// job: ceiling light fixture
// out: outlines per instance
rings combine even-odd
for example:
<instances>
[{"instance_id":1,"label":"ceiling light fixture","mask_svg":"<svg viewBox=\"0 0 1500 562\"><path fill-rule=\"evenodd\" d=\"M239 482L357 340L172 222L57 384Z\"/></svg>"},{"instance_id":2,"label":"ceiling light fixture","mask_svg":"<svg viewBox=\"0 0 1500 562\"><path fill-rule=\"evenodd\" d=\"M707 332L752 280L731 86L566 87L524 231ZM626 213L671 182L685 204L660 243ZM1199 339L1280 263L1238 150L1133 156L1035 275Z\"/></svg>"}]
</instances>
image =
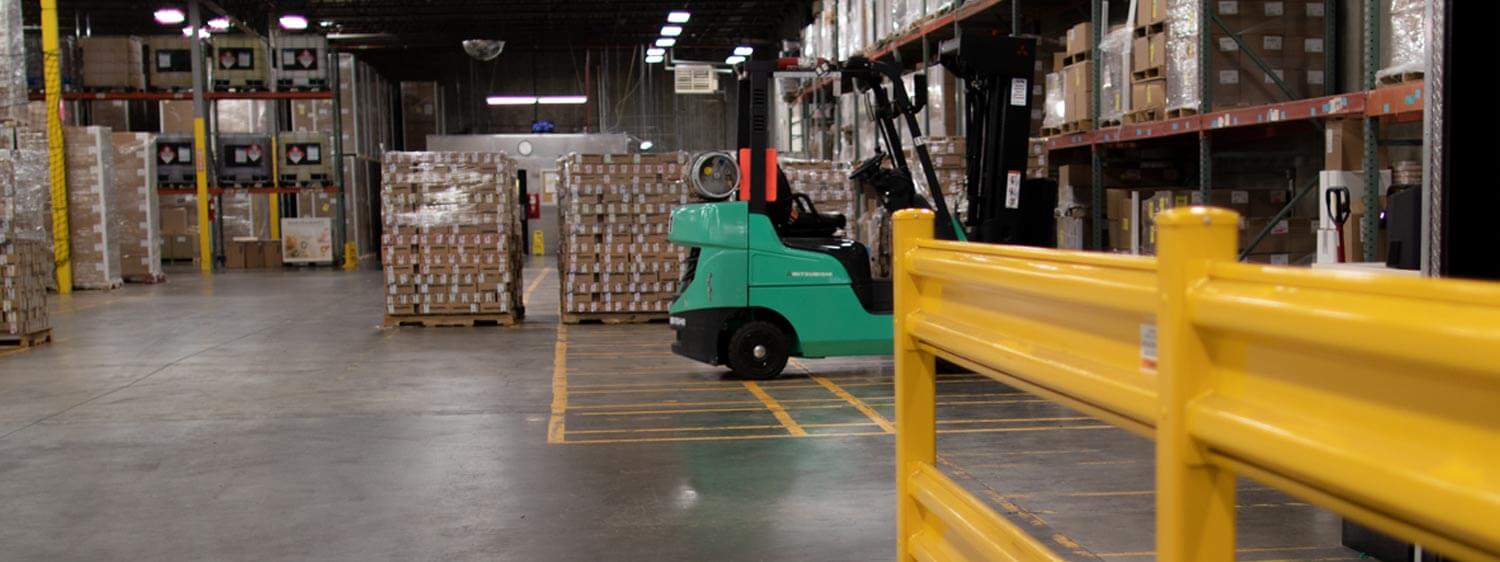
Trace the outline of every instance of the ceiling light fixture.
<instances>
[{"instance_id":1,"label":"ceiling light fixture","mask_svg":"<svg viewBox=\"0 0 1500 562\"><path fill-rule=\"evenodd\" d=\"M214 30L222 31L230 29L231 21L226 17L216 17L211 19L207 23L208 27Z\"/></svg>"},{"instance_id":2,"label":"ceiling light fixture","mask_svg":"<svg viewBox=\"0 0 1500 562\"><path fill-rule=\"evenodd\" d=\"M664 57L660 55L649 55L645 57L645 62L649 64L653 64L660 63L664 62Z\"/></svg>"},{"instance_id":3,"label":"ceiling light fixture","mask_svg":"<svg viewBox=\"0 0 1500 562\"><path fill-rule=\"evenodd\" d=\"M208 39L211 35L209 30L205 28L198 28L197 34L200 39ZM193 37L193 28L189 26L182 29L183 35L186 37Z\"/></svg>"},{"instance_id":4,"label":"ceiling light fixture","mask_svg":"<svg viewBox=\"0 0 1500 562\"><path fill-rule=\"evenodd\" d=\"M681 35L683 28L677 25L665 25L660 29L660 34L665 37L675 37Z\"/></svg>"},{"instance_id":5,"label":"ceiling light fixture","mask_svg":"<svg viewBox=\"0 0 1500 562\"><path fill-rule=\"evenodd\" d=\"M665 54L665 48L653 47L651 48L647 48L645 52L647 56L661 56Z\"/></svg>"},{"instance_id":6,"label":"ceiling light fixture","mask_svg":"<svg viewBox=\"0 0 1500 562\"><path fill-rule=\"evenodd\" d=\"M654 142L650 140L642 140L639 146L640 150L644 151L649 150L654 147Z\"/></svg>"},{"instance_id":7,"label":"ceiling light fixture","mask_svg":"<svg viewBox=\"0 0 1500 562\"><path fill-rule=\"evenodd\" d=\"M733 50L733 54L737 56L746 57L750 56L754 51L753 47L745 45L742 45L737 47Z\"/></svg>"},{"instance_id":8,"label":"ceiling light fixture","mask_svg":"<svg viewBox=\"0 0 1500 562\"><path fill-rule=\"evenodd\" d=\"M675 38L667 37L657 38L655 45L658 47L674 47L677 40Z\"/></svg>"},{"instance_id":9,"label":"ceiling light fixture","mask_svg":"<svg viewBox=\"0 0 1500 562\"><path fill-rule=\"evenodd\" d=\"M280 17L278 21L282 28L288 30L305 30L308 26L308 20L303 16L295 14L288 14Z\"/></svg>"},{"instance_id":10,"label":"ceiling light fixture","mask_svg":"<svg viewBox=\"0 0 1500 562\"><path fill-rule=\"evenodd\" d=\"M544 96L537 98L539 104L546 105L574 105L587 103L587 96L581 95L567 95L565 96Z\"/></svg>"},{"instance_id":11,"label":"ceiling light fixture","mask_svg":"<svg viewBox=\"0 0 1500 562\"><path fill-rule=\"evenodd\" d=\"M168 7L159 9L154 12L154 20L160 24L170 25L183 23L187 19L182 10L175 8Z\"/></svg>"},{"instance_id":12,"label":"ceiling light fixture","mask_svg":"<svg viewBox=\"0 0 1500 562\"><path fill-rule=\"evenodd\" d=\"M678 23L676 24L686 23L690 20L691 14L686 11L672 11L667 16L667 21L671 23Z\"/></svg>"},{"instance_id":13,"label":"ceiling light fixture","mask_svg":"<svg viewBox=\"0 0 1500 562\"><path fill-rule=\"evenodd\" d=\"M726 64L733 65L741 63L745 61L745 57L738 55L733 55L726 58L725 61Z\"/></svg>"},{"instance_id":14,"label":"ceiling light fixture","mask_svg":"<svg viewBox=\"0 0 1500 562\"><path fill-rule=\"evenodd\" d=\"M487 105L533 105L537 103L537 98L533 96L490 96L486 98Z\"/></svg>"}]
</instances>

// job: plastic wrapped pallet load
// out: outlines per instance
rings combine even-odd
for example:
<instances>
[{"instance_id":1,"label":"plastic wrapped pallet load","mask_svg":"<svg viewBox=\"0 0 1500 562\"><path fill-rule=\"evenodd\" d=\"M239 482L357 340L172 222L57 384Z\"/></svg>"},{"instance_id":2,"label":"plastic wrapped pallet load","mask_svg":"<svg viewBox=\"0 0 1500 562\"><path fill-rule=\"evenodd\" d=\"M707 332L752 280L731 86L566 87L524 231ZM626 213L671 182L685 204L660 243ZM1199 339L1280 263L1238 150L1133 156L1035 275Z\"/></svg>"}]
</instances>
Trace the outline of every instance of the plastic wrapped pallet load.
<instances>
[{"instance_id":1,"label":"plastic wrapped pallet load","mask_svg":"<svg viewBox=\"0 0 1500 562\"><path fill-rule=\"evenodd\" d=\"M1202 94L1199 72L1199 34L1203 32L1200 0L1167 0L1165 26L1167 34L1166 43L1166 74L1168 78L1166 88L1166 109L1171 117L1173 112L1198 111L1201 106Z\"/></svg>"},{"instance_id":2,"label":"plastic wrapped pallet load","mask_svg":"<svg viewBox=\"0 0 1500 562\"><path fill-rule=\"evenodd\" d=\"M386 283L386 326L413 325L429 326L491 324L508 325L519 323L524 315L521 288L521 218L516 200L514 160L501 153L436 152L388 152L384 155L381 181L383 210L382 258Z\"/></svg>"},{"instance_id":3,"label":"plastic wrapped pallet load","mask_svg":"<svg viewBox=\"0 0 1500 562\"><path fill-rule=\"evenodd\" d=\"M1101 57L1100 120L1104 125L1119 124L1130 107L1127 99L1131 81L1126 62L1125 52L1131 45L1132 33L1130 29L1122 27L1106 34L1100 43Z\"/></svg>"},{"instance_id":4,"label":"plastic wrapped pallet load","mask_svg":"<svg viewBox=\"0 0 1500 562\"><path fill-rule=\"evenodd\" d=\"M35 218L50 215L46 192L46 152L28 149L0 149L0 345L26 345L47 339L50 333L50 323L46 301L49 285L54 283L50 233L44 221Z\"/></svg>"},{"instance_id":5,"label":"plastic wrapped pallet load","mask_svg":"<svg viewBox=\"0 0 1500 562\"><path fill-rule=\"evenodd\" d=\"M668 242L671 212L676 207L690 202L690 188L684 182L689 155L685 151L653 154L570 154L558 160L562 173L559 265L564 323L596 321L613 323L664 320L669 306L675 298L687 250Z\"/></svg>"},{"instance_id":6,"label":"plastic wrapped pallet load","mask_svg":"<svg viewBox=\"0 0 1500 562\"><path fill-rule=\"evenodd\" d=\"M114 196L114 149L109 129L101 127L64 127L66 172L68 186L70 246L74 289L105 290L119 287L122 283L120 252Z\"/></svg>"},{"instance_id":7,"label":"plastic wrapped pallet load","mask_svg":"<svg viewBox=\"0 0 1500 562\"><path fill-rule=\"evenodd\" d=\"M155 135L148 133L112 133L111 140L114 150L114 201L116 224L119 237L121 272L123 279L130 282L153 283L163 281L159 205L156 183Z\"/></svg>"},{"instance_id":8,"label":"plastic wrapped pallet load","mask_svg":"<svg viewBox=\"0 0 1500 562\"><path fill-rule=\"evenodd\" d=\"M22 30L22 13L19 2L2 2L0 6L0 60L7 61L0 69L0 120L6 119L23 120L25 115L27 100L27 67L24 63L27 59Z\"/></svg>"},{"instance_id":9,"label":"plastic wrapped pallet load","mask_svg":"<svg viewBox=\"0 0 1500 562\"><path fill-rule=\"evenodd\" d=\"M1382 42L1385 48L1382 68L1377 73L1378 78L1385 81L1400 82L1412 78L1419 78L1423 75L1426 65L1426 49L1425 0L1388 0L1388 28L1384 37L1390 37Z\"/></svg>"}]
</instances>

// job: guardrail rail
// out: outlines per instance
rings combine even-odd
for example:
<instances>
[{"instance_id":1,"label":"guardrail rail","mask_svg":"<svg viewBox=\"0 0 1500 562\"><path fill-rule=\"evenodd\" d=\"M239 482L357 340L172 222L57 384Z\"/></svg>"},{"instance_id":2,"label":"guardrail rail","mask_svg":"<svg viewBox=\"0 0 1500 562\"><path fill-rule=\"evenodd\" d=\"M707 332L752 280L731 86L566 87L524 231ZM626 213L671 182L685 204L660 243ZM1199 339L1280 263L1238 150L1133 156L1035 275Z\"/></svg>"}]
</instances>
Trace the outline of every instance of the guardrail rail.
<instances>
[{"instance_id":1,"label":"guardrail rail","mask_svg":"<svg viewBox=\"0 0 1500 562\"><path fill-rule=\"evenodd\" d=\"M1462 560L1500 560L1500 284L1240 264L1235 253L1239 216L1226 210L1193 206L1159 214L1158 258L939 241L932 238L933 214L923 210L900 211L894 219L898 551L900 560L1063 560L1049 548L963 490L936 467L934 359L941 358L1156 440L1156 559L1166 562L1215 562L1235 559L1235 475L1242 475L1398 537Z\"/></svg>"}]
</instances>

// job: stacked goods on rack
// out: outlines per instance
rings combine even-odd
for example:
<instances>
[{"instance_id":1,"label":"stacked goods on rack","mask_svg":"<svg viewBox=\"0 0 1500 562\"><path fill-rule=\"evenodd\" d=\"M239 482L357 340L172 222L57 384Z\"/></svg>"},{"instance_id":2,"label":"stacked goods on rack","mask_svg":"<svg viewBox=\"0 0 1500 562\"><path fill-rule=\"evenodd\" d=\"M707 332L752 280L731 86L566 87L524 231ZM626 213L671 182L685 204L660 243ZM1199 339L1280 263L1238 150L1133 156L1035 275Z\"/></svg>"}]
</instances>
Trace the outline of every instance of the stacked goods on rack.
<instances>
[{"instance_id":1,"label":"stacked goods on rack","mask_svg":"<svg viewBox=\"0 0 1500 562\"><path fill-rule=\"evenodd\" d=\"M1062 54L1058 51L1058 47L1049 41L1043 40L1037 42L1031 90L1031 111L1030 136L1047 136L1042 132L1047 121L1049 87L1052 74L1058 70L1055 64L1060 63ZM1062 108L1059 104L1058 110L1060 118ZM1061 81L1061 75L1054 79ZM1064 98L1058 97L1059 103Z\"/></svg>"},{"instance_id":2,"label":"stacked goods on rack","mask_svg":"<svg viewBox=\"0 0 1500 562\"><path fill-rule=\"evenodd\" d=\"M689 202L689 187L684 182L689 154L681 152L653 154L615 155L603 154L571 154L559 160L563 181L559 204L561 209L559 259L563 321L571 324L583 321L626 322L662 320L675 296L687 250L668 242L671 209Z\"/></svg>"},{"instance_id":3,"label":"stacked goods on rack","mask_svg":"<svg viewBox=\"0 0 1500 562\"><path fill-rule=\"evenodd\" d=\"M211 80L212 89L222 91L263 91L268 89L266 49L264 42L258 36L229 34L214 34L209 40L212 51Z\"/></svg>"},{"instance_id":4,"label":"stacked goods on rack","mask_svg":"<svg viewBox=\"0 0 1500 562\"><path fill-rule=\"evenodd\" d=\"M1165 114L1167 83L1166 53L1167 45L1166 18L1166 0L1139 0L1135 17L1135 28L1131 30L1130 93L1129 111L1125 115L1124 122L1137 123L1163 119Z\"/></svg>"},{"instance_id":5,"label":"stacked goods on rack","mask_svg":"<svg viewBox=\"0 0 1500 562\"><path fill-rule=\"evenodd\" d=\"M1094 124L1092 118L1092 101L1093 83L1092 74L1094 61L1091 60L1092 46L1092 23L1084 22L1069 28L1066 34L1062 73L1065 84L1063 88L1064 97L1064 114L1060 130L1066 133L1092 131Z\"/></svg>"},{"instance_id":6,"label":"stacked goods on rack","mask_svg":"<svg viewBox=\"0 0 1500 562\"><path fill-rule=\"evenodd\" d=\"M75 289L102 290L117 288L122 284L119 236L114 198L115 194L114 149L109 129L101 127L64 127L64 136L70 234L70 252L73 269L73 284Z\"/></svg>"},{"instance_id":7,"label":"stacked goods on rack","mask_svg":"<svg viewBox=\"0 0 1500 562\"><path fill-rule=\"evenodd\" d=\"M145 43L149 50L148 81L150 88L157 91L186 91L192 88L192 64L190 39L179 34L145 37Z\"/></svg>"},{"instance_id":8,"label":"stacked goods on rack","mask_svg":"<svg viewBox=\"0 0 1500 562\"><path fill-rule=\"evenodd\" d=\"M525 315L521 300L521 219L516 199L514 161L503 154L454 152L386 152L382 169L383 234L381 255L387 284L385 325L472 325L477 322L513 325Z\"/></svg>"},{"instance_id":9,"label":"stacked goods on rack","mask_svg":"<svg viewBox=\"0 0 1500 562\"><path fill-rule=\"evenodd\" d=\"M1045 139L1039 138L1030 138L1028 144L1028 155L1026 173L1026 178L1045 178L1050 177L1048 158L1049 153Z\"/></svg>"},{"instance_id":10,"label":"stacked goods on rack","mask_svg":"<svg viewBox=\"0 0 1500 562\"><path fill-rule=\"evenodd\" d=\"M196 209L192 196L162 196L160 210L161 257L165 260L186 260L196 262L200 257L199 236L196 217Z\"/></svg>"},{"instance_id":11,"label":"stacked goods on rack","mask_svg":"<svg viewBox=\"0 0 1500 562\"><path fill-rule=\"evenodd\" d=\"M50 327L45 293L53 280L53 258L50 243L50 228L44 220L50 214L47 193L47 152L22 145L20 150L9 148L0 150L0 345L27 345L48 339Z\"/></svg>"},{"instance_id":12,"label":"stacked goods on rack","mask_svg":"<svg viewBox=\"0 0 1500 562\"><path fill-rule=\"evenodd\" d=\"M144 43L137 36L93 36L78 38L78 45L81 55L81 84L84 89L110 91L142 91L147 87Z\"/></svg>"},{"instance_id":13,"label":"stacked goods on rack","mask_svg":"<svg viewBox=\"0 0 1500 562\"><path fill-rule=\"evenodd\" d=\"M966 137L947 137L945 138L928 138L927 143L933 169L943 190L943 194L947 205L962 222L966 221L968 213L967 182ZM919 191L927 195L931 192L916 156L910 147L905 147L904 153Z\"/></svg>"},{"instance_id":14,"label":"stacked goods on rack","mask_svg":"<svg viewBox=\"0 0 1500 562\"><path fill-rule=\"evenodd\" d=\"M1167 0L1166 34L1167 117L1194 114L1201 105L1205 88L1199 81L1198 37L1200 33L1212 33L1211 67L1213 71L1206 93L1212 96L1212 107L1219 108L1260 105L1321 95L1325 90L1325 1L1291 0L1267 2L1227 1L1215 3L1217 15L1244 43L1204 22L1198 0Z\"/></svg>"},{"instance_id":15,"label":"stacked goods on rack","mask_svg":"<svg viewBox=\"0 0 1500 562\"><path fill-rule=\"evenodd\" d=\"M1064 165L1058 167L1058 192L1056 214L1056 239L1058 248L1080 250L1088 248L1092 231L1092 178L1090 165Z\"/></svg>"},{"instance_id":16,"label":"stacked goods on rack","mask_svg":"<svg viewBox=\"0 0 1500 562\"><path fill-rule=\"evenodd\" d=\"M1131 31L1123 26L1117 26L1103 36L1100 46L1100 106L1099 110L1101 127L1116 126L1121 124L1129 109L1127 102L1128 92L1133 83L1129 71L1130 65L1125 53L1131 43Z\"/></svg>"},{"instance_id":17,"label":"stacked goods on rack","mask_svg":"<svg viewBox=\"0 0 1500 562\"><path fill-rule=\"evenodd\" d=\"M126 282L155 283L165 279L161 267L162 247L155 165L157 158L155 151L155 135L150 133L113 133L110 138L113 146L114 190L113 199L120 252L121 275Z\"/></svg>"},{"instance_id":18,"label":"stacked goods on rack","mask_svg":"<svg viewBox=\"0 0 1500 562\"><path fill-rule=\"evenodd\" d=\"M6 61L6 65L0 68L0 121L21 121L25 119L25 111L27 103L27 81L31 60L28 56L26 41L23 37L22 13L19 2L4 2L0 7L0 60ZM23 60L28 64L16 64Z\"/></svg>"},{"instance_id":19,"label":"stacked goods on rack","mask_svg":"<svg viewBox=\"0 0 1500 562\"><path fill-rule=\"evenodd\" d=\"M1377 73L1378 79L1385 83L1397 83L1423 79L1426 65L1426 38L1425 11L1427 2L1423 0L1385 0L1387 17L1379 36L1389 45L1383 52L1381 69Z\"/></svg>"},{"instance_id":20,"label":"stacked goods on rack","mask_svg":"<svg viewBox=\"0 0 1500 562\"><path fill-rule=\"evenodd\" d=\"M327 39L319 35L283 35L277 39L275 58L272 63L276 71L276 85L278 91L295 91L326 90L328 86L327 68L325 62L327 50Z\"/></svg>"},{"instance_id":21,"label":"stacked goods on rack","mask_svg":"<svg viewBox=\"0 0 1500 562\"><path fill-rule=\"evenodd\" d=\"M1053 71L1045 75L1045 83L1042 120L1037 132L1040 136L1047 137L1061 134L1063 122L1067 114L1066 105L1069 98L1065 74L1061 70L1061 56L1059 52Z\"/></svg>"}]
</instances>

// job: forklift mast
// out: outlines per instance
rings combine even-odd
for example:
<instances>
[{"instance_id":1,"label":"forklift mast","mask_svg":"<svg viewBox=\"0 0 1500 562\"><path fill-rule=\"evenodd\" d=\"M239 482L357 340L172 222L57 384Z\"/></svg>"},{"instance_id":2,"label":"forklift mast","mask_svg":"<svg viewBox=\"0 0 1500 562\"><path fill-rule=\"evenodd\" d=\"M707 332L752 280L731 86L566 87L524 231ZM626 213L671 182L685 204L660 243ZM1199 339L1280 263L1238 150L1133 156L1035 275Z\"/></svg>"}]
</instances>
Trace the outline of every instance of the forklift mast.
<instances>
[{"instance_id":1,"label":"forklift mast","mask_svg":"<svg viewBox=\"0 0 1500 562\"><path fill-rule=\"evenodd\" d=\"M1048 183L1024 180L1031 123L1031 85L1036 59L1036 39L1011 36L986 36L962 32L939 45L940 63L964 82L966 99L966 159L969 206L967 225L972 240L990 243L1006 243L1050 246L1055 235L1051 226L1038 224L1050 222L1057 192Z\"/></svg>"},{"instance_id":2,"label":"forklift mast","mask_svg":"<svg viewBox=\"0 0 1500 562\"><path fill-rule=\"evenodd\" d=\"M775 149L769 146L771 114L770 104L772 80L776 71L796 64L796 59L755 59L746 61L740 66L738 85L737 140L740 185L738 200L748 201L750 212L765 214L767 203L777 202L777 155Z\"/></svg>"}]
</instances>

